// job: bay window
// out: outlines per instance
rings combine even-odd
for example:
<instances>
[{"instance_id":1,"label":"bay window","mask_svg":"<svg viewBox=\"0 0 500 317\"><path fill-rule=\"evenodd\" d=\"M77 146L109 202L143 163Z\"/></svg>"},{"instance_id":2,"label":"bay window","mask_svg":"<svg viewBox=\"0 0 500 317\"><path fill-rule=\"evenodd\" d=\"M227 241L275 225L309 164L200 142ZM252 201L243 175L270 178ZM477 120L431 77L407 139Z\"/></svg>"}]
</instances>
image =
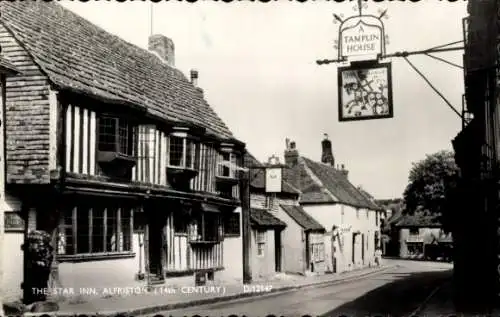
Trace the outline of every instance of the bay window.
<instances>
[{"instance_id":1,"label":"bay window","mask_svg":"<svg viewBox=\"0 0 500 317\"><path fill-rule=\"evenodd\" d=\"M98 159L101 175L123 179L131 179L131 171L136 162L134 155L136 143L135 139L136 135L136 126L126 119L118 117L104 115L99 117L98 122L98 142L97 146L98 150Z\"/></svg>"},{"instance_id":2,"label":"bay window","mask_svg":"<svg viewBox=\"0 0 500 317\"><path fill-rule=\"evenodd\" d=\"M79 206L65 210L59 227L58 242L57 251L59 255L67 256L86 255L103 255L117 253L126 253L132 251L132 236L133 224L132 209L127 207L113 207L101 206L97 207Z\"/></svg>"},{"instance_id":3,"label":"bay window","mask_svg":"<svg viewBox=\"0 0 500 317\"><path fill-rule=\"evenodd\" d=\"M186 137L170 136L169 159L169 166L173 167L189 169L197 169L200 167L195 165L199 160L198 156L199 154L199 144L193 140Z\"/></svg>"}]
</instances>

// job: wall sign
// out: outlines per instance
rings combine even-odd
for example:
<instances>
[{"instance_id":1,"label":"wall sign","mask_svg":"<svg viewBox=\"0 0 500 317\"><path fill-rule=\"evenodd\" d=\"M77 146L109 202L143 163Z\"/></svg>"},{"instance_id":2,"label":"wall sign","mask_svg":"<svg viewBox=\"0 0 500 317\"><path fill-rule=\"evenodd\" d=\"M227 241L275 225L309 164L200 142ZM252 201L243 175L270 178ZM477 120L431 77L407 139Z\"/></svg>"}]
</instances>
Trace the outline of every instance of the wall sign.
<instances>
[{"instance_id":1,"label":"wall sign","mask_svg":"<svg viewBox=\"0 0 500 317\"><path fill-rule=\"evenodd\" d=\"M353 64L353 66L338 68L338 95L339 121L349 121L375 119L389 118L393 118L392 87L391 64L387 63L379 64L375 62L370 64Z\"/></svg>"},{"instance_id":2,"label":"wall sign","mask_svg":"<svg viewBox=\"0 0 500 317\"><path fill-rule=\"evenodd\" d=\"M17 212L15 212L9 211L11 212L6 212L4 213L5 225L5 231L8 232L23 232L25 229L25 223L24 221Z\"/></svg>"}]
</instances>

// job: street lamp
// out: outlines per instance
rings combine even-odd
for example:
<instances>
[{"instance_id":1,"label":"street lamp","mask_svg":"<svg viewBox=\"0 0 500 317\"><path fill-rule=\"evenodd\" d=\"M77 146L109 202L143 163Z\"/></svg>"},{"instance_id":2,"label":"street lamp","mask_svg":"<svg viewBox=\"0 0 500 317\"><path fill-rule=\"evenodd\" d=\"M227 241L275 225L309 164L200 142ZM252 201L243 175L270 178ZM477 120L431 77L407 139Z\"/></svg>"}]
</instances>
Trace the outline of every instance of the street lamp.
<instances>
[{"instance_id":1,"label":"street lamp","mask_svg":"<svg viewBox=\"0 0 500 317\"><path fill-rule=\"evenodd\" d=\"M5 133L6 103L5 99L6 93L5 91L6 87L6 77L16 75L18 72L15 66L0 57L0 81L1 85L0 98L1 102L0 109L0 316L4 316L3 303L3 263L5 251L4 241L5 219L5 211L7 203L5 197L5 185L6 181L5 168Z\"/></svg>"}]
</instances>

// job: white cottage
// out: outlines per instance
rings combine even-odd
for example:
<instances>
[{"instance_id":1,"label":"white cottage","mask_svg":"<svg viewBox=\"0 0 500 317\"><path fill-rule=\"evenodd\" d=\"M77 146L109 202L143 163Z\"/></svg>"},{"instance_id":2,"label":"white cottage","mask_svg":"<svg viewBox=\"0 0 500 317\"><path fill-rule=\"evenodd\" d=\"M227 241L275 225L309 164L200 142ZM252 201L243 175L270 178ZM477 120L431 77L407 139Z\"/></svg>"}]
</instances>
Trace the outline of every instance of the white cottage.
<instances>
[{"instance_id":1,"label":"white cottage","mask_svg":"<svg viewBox=\"0 0 500 317\"><path fill-rule=\"evenodd\" d=\"M322 142L322 162L317 162L299 155L294 142L287 141L287 147L285 151L285 161L288 166L284 171L285 180L301 191L300 204L307 213L324 227L327 231L325 235L325 252L326 270L332 272L341 272L373 265L375 249L380 246L380 221L383 210L377 204L358 188L349 182L348 173L343 165L339 168L335 166L330 140L326 137Z\"/></svg>"}]
</instances>

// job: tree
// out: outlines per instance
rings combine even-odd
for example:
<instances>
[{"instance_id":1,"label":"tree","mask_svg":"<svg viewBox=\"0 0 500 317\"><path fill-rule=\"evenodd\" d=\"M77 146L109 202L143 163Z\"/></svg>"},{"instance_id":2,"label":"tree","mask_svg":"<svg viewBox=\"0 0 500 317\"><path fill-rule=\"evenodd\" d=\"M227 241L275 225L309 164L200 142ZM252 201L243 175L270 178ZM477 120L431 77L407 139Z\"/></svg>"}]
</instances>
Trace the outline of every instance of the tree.
<instances>
[{"instance_id":1,"label":"tree","mask_svg":"<svg viewBox=\"0 0 500 317\"><path fill-rule=\"evenodd\" d=\"M445 230L449 229L449 214L451 211L451 200L457 184L459 170L454 158L454 153L450 151L441 151L426 156L426 158L416 163L413 163L409 175L409 183L406 188L403 195L406 206L405 213L412 214L418 210L422 210L436 217L441 223Z\"/></svg>"}]
</instances>

